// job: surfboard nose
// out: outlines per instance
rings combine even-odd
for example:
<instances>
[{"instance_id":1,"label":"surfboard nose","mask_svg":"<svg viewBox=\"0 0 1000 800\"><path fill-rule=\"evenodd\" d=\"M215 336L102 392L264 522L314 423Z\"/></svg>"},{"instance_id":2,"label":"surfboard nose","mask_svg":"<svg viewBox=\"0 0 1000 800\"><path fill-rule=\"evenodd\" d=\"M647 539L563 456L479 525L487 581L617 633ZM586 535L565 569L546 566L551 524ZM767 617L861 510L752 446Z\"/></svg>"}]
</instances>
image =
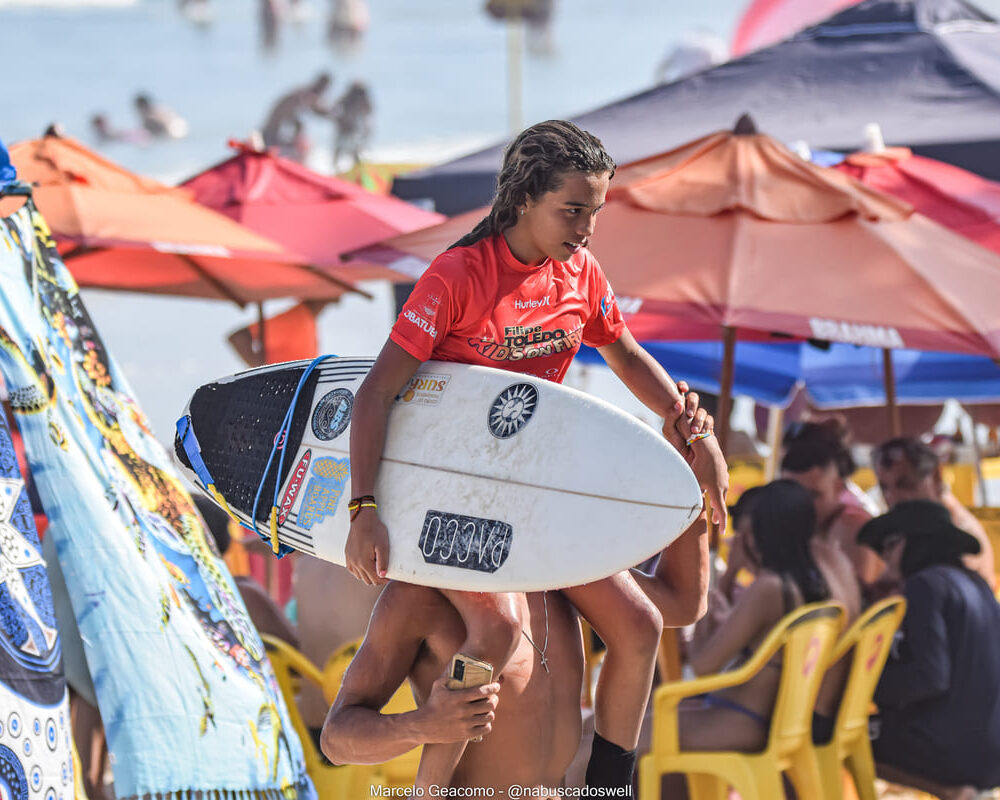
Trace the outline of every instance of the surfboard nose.
<instances>
[{"instance_id":1,"label":"surfboard nose","mask_svg":"<svg viewBox=\"0 0 1000 800\"><path fill-rule=\"evenodd\" d=\"M312 396L320 373L311 374L300 395L287 436L277 443L276 436L293 397L305 366L297 365L263 369L242 374L236 379L224 379L198 387L179 421L174 443L174 450L179 463L205 485L209 476L229 504L249 513L260 490L257 519L264 520L271 507L282 451L295 453L309 418ZM281 466L282 481L293 465L290 456ZM264 476L272 451L276 454L271 467Z\"/></svg>"}]
</instances>

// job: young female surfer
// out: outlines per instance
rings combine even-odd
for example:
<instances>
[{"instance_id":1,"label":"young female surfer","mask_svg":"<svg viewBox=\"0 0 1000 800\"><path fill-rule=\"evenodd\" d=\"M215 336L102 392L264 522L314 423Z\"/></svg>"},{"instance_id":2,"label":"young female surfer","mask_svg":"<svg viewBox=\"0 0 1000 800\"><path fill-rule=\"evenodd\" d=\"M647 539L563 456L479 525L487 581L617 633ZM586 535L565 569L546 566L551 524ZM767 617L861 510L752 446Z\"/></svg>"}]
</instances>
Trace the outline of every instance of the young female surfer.
<instances>
[{"instance_id":1,"label":"young female surfer","mask_svg":"<svg viewBox=\"0 0 1000 800\"><path fill-rule=\"evenodd\" d=\"M687 403L671 378L637 343L625 325L610 286L587 245L616 166L597 138L565 121L547 121L523 131L506 149L492 209L473 231L435 259L415 287L369 375L357 392L351 431L352 490L356 499L372 495L383 446L387 416L394 399L424 360L433 359L491 366L561 382L581 342L596 347L615 373L644 404L666 420L663 433L688 459L709 496L716 521L723 521L728 478L724 459L695 397ZM638 734L650 686L663 619L657 607L658 591L639 576L652 601L627 571L605 580L563 591L609 646L597 690L595 743L588 772L589 785L618 786L630 783ZM460 652L490 662L498 675L522 634L511 595L445 591L466 624L467 638ZM377 501L351 503L356 510L345 550L347 568L365 583L382 583L389 557L387 531L377 515ZM425 746L416 785L445 785L464 749L464 744ZM684 564L670 564L670 573L692 588L694 617L702 607L704 537L697 531ZM670 625L686 624L692 620L668 619ZM674 607L663 612L676 617Z\"/></svg>"}]
</instances>

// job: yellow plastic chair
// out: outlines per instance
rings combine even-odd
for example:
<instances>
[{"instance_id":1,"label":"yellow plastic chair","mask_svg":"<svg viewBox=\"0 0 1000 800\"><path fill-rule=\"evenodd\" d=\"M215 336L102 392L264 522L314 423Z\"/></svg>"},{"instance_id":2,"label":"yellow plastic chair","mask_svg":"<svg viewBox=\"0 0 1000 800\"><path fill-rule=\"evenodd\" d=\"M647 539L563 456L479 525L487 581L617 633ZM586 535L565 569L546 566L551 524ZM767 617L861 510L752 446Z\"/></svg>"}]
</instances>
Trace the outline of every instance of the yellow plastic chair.
<instances>
[{"instance_id":1,"label":"yellow plastic chair","mask_svg":"<svg viewBox=\"0 0 1000 800\"><path fill-rule=\"evenodd\" d=\"M285 702L293 726L301 742L307 771L314 783L319 800L352 800L371 797L373 787L385 787L385 780L381 765L352 765L334 766L329 764L318 750L301 716L296 701L296 687L299 679L306 679L324 688L324 675L308 658L284 641L266 634L261 634Z\"/></svg>"},{"instance_id":2,"label":"yellow plastic chair","mask_svg":"<svg viewBox=\"0 0 1000 800\"><path fill-rule=\"evenodd\" d=\"M743 800L774 800L783 797L782 774L787 772L800 798L822 798L821 777L811 739L812 715L818 690L837 636L843 625L844 608L837 603L815 603L800 607L781 619L745 665L733 671L660 686L653 697L654 714L651 751L639 761L639 800L657 800L661 777L672 772L686 774L690 800L726 800L729 786L734 787ZM677 706L682 699L742 684L758 673L779 650L783 650L782 673L770 725L767 748L761 753L718 751L680 751Z\"/></svg>"},{"instance_id":3,"label":"yellow plastic chair","mask_svg":"<svg viewBox=\"0 0 1000 800\"><path fill-rule=\"evenodd\" d=\"M969 509L983 526L987 534L993 549L994 557L994 572L996 576L996 596L1000 601L1000 507L973 507Z\"/></svg>"},{"instance_id":4,"label":"yellow plastic chair","mask_svg":"<svg viewBox=\"0 0 1000 800\"><path fill-rule=\"evenodd\" d=\"M325 699L332 705L343 681L343 677L360 646L361 639L344 645L330 656L324 666L322 688ZM417 747L410 751L380 765L384 785L391 788L413 787L422 752L422 747ZM408 682L404 682L381 710L385 714L399 714L415 710L417 706Z\"/></svg>"},{"instance_id":5,"label":"yellow plastic chair","mask_svg":"<svg viewBox=\"0 0 1000 800\"><path fill-rule=\"evenodd\" d=\"M858 467L851 476L851 480L865 493L876 487L878 482L873 469L869 467Z\"/></svg>"},{"instance_id":6,"label":"yellow plastic chair","mask_svg":"<svg viewBox=\"0 0 1000 800\"><path fill-rule=\"evenodd\" d=\"M959 463L942 466L942 475L945 482L962 505L969 506L974 505L977 481L975 464Z\"/></svg>"},{"instance_id":7,"label":"yellow plastic chair","mask_svg":"<svg viewBox=\"0 0 1000 800\"><path fill-rule=\"evenodd\" d=\"M73 796L74 800L88 800L83 780L83 768L73 736L70 736L71 757L73 768Z\"/></svg>"},{"instance_id":8,"label":"yellow plastic chair","mask_svg":"<svg viewBox=\"0 0 1000 800\"><path fill-rule=\"evenodd\" d=\"M893 639L905 613L905 598L892 596L871 606L844 634L837 643L829 661L834 664L850 654L851 664L845 683L830 742L816 747L826 800L844 800L842 767L846 767L853 780L859 800L876 800L875 770L868 730L868 720L874 692L883 668L890 652Z\"/></svg>"}]
</instances>

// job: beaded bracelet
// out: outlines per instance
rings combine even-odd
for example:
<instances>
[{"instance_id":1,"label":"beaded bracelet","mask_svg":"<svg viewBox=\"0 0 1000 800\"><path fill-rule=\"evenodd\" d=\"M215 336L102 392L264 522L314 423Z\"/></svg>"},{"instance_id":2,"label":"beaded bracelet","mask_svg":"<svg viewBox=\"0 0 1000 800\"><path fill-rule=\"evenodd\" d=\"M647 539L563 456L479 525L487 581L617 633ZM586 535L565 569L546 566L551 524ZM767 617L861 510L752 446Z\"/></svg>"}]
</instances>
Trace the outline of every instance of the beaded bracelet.
<instances>
[{"instance_id":1,"label":"beaded bracelet","mask_svg":"<svg viewBox=\"0 0 1000 800\"><path fill-rule=\"evenodd\" d=\"M695 442L709 437L713 435L713 431L705 431L695 434L691 435L686 441L686 446L691 446Z\"/></svg>"},{"instance_id":2,"label":"beaded bracelet","mask_svg":"<svg viewBox=\"0 0 1000 800\"><path fill-rule=\"evenodd\" d=\"M361 497L353 498L348 504L348 509L350 513L350 520L353 522L363 508L368 508L377 509L377 505L374 496L370 495L366 495Z\"/></svg>"}]
</instances>

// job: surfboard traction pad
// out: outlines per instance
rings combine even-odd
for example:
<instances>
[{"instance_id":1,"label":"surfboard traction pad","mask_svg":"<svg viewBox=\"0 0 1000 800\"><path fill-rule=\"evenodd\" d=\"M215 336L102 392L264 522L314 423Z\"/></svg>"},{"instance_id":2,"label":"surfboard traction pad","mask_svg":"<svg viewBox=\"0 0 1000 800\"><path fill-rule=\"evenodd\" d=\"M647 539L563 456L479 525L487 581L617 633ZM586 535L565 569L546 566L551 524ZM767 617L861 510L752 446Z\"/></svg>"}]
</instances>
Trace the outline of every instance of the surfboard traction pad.
<instances>
[{"instance_id":1,"label":"surfboard traction pad","mask_svg":"<svg viewBox=\"0 0 1000 800\"><path fill-rule=\"evenodd\" d=\"M190 402L190 417L198 422L194 430L203 460L219 491L230 506L250 517L259 485L273 447L277 429L269 431L262 426L265 419L283 420L305 367L296 367L243 376L238 380L204 385L196 391ZM282 485L295 464L294 458L310 416L312 399L321 373L317 370L310 375L302 389L283 448L286 456L278 486ZM282 450L277 450L264 484L256 516L258 522L267 523L274 497L279 461ZM178 459L190 469L190 464L179 438L175 434L174 447Z\"/></svg>"}]
</instances>

